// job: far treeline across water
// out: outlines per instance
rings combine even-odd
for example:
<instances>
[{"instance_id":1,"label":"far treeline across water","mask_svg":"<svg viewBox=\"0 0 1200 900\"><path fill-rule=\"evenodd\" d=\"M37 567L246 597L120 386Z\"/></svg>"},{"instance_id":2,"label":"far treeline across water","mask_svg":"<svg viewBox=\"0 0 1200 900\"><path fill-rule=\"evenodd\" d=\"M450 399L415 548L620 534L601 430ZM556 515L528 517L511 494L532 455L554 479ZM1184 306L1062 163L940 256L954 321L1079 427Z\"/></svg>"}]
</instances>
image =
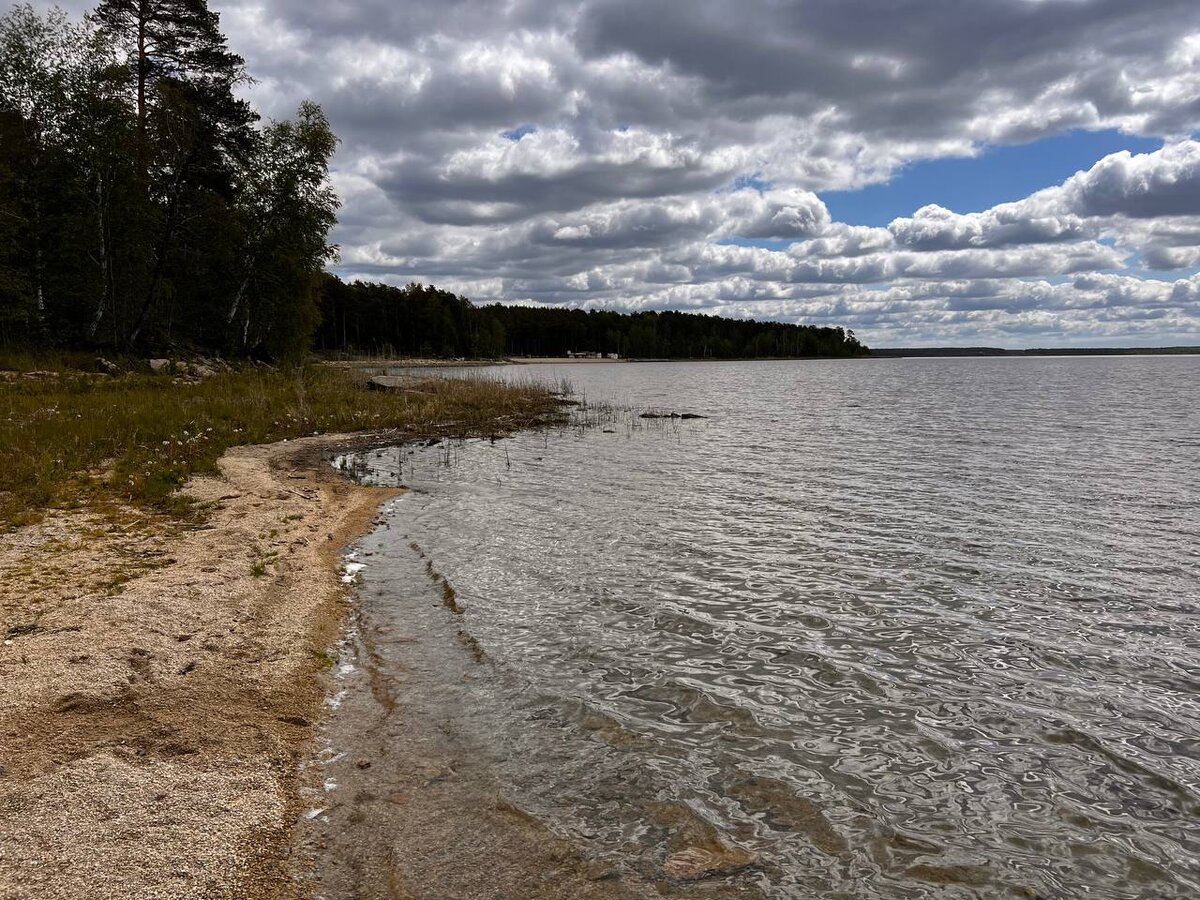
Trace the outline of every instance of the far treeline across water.
<instances>
[{"instance_id":1,"label":"far treeline across water","mask_svg":"<svg viewBox=\"0 0 1200 900\"><path fill-rule=\"evenodd\" d=\"M494 305L476 306L467 299L429 285L411 284L403 288L364 282L345 283L329 275L321 291L321 321L314 346L319 352L346 355L498 358L504 356L563 357L568 351L595 352L636 358L717 359L764 357L852 357L870 353L850 331L837 327L821 327L734 319L670 311L632 313L564 308Z\"/></svg>"},{"instance_id":2,"label":"far treeline across water","mask_svg":"<svg viewBox=\"0 0 1200 900\"><path fill-rule=\"evenodd\" d=\"M395 354L461 357L560 355L572 350L658 358L852 356L867 352L851 333L836 328L753 322L677 313L624 313L475 305L460 296L419 285L344 284L325 272L337 255L329 237L340 204L329 180L329 164L338 142L321 107L305 101L290 120L266 121L239 93L249 76L204 0L105 0L79 21L56 9L43 15L23 4L0 17L0 348L84 350L122 354L189 351L278 360L300 360L312 350L341 354Z\"/></svg>"}]
</instances>

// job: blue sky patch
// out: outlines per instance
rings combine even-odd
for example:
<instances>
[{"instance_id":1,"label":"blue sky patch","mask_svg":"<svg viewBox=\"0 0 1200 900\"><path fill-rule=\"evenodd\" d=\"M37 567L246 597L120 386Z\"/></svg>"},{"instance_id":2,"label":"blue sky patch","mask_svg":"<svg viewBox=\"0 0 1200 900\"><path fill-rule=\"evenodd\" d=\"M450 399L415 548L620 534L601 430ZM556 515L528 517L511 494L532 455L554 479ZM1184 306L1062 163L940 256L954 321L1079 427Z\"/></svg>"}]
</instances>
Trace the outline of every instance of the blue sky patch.
<instances>
[{"instance_id":1,"label":"blue sky patch","mask_svg":"<svg viewBox=\"0 0 1200 900\"><path fill-rule=\"evenodd\" d=\"M511 129L500 132L500 136L510 141L516 142L525 136L534 133L538 130L534 125L526 123Z\"/></svg>"},{"instance_id":2,"label":"blue sky patch","mask_svg":"<svg viewBox=\"0 0 1200 900\"><path fill-rule=\"evenodd\" d=\"M917 162L901 170L887 183L852 191L837 191L820 193L834 220L859 225L884 226L897 217L908 216L924 205L936 204L959 213L978 212L1000 203L1022 199L1035 191L1061 183L1077 171L1088 169L1104 156L1123 150L1144 154L1162 147L1162 140L1130 136L1111 130L1094 132L1078 131L1021 145L991 146L975 158L947 158Z\"/></svg>"},{"instance_id":3,"label":"blue sky patch","mask_svg":"<svg viewBox=\"0 0 1200 900\"><path fill-rule=\"evenodd\" d=\"M756 174L739 176L732 183L731 190L736 191L748 188L753 189L761 193L772 188L772 183L764 179L757 173Z\"/></svg>"}]
</instances>

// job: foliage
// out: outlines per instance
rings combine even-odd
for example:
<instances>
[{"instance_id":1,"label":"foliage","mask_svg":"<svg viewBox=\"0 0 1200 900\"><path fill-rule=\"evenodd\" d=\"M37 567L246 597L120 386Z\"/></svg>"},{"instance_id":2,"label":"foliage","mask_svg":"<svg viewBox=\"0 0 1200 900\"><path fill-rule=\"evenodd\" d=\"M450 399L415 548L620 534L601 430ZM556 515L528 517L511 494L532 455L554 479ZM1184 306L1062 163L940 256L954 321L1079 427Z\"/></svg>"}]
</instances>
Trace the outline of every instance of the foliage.
<instances>
[{"instance_id":1,"label":"foliage","mask_svg":"<svg viewBox=\"0 0 1200 900\"><path fill-rule=\"evenodd\" d=\"M869 352L851 333L840 328L742 320L675 312L649 312L626 314L606 311L494 305L476 308L465 298L427 285L411 284L402 289L374 283L345 283L327 275L321 294L322 323L316 335L316 349L329 353L442 357L561 356L570 351L612 352L624 357L718 359L762 357L858 356Z\"/></svg>"},{"instance_id":2,"label":"foliage","mask_svg":"<svg viewBox=\"0 0 1200 900\"><path fill-rule=\"evenodd\" d=\"M27 4L0 18L0 344L132 351L169 347L215 350L231 355L297 358L307 351L316 316L315 280L334 253L327 239L339 203L328 183L328 165L337 141L318 106L304 102L294 121L259 123L257 114L235 91L246 78L242 59L228 49L216 15L203 0L102 0L94 15L78 24L56 10L42 18Z\"/></svg>"}]
</instances>

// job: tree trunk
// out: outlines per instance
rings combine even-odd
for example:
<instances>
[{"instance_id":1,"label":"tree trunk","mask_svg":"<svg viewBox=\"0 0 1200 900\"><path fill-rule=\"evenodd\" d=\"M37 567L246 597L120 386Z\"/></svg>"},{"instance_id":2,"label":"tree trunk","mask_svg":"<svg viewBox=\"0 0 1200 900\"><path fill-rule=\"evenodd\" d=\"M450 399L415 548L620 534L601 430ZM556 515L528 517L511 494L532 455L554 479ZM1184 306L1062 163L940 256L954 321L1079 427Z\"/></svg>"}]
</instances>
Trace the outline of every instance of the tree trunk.
<instances>
[{"instance_id":1,"label":"tree trunk","mask_svg":"<svg viewBox=\"0 0 1200 900\"><path fill-rule=\"evenodd\" d=\"M146 92L148 76L148 61L146 51L147 36L146 32L149 15L146 4L142 3L139 7L138 16L137 51L137 119L139 135L144 141L146 126Z\"/></svg>"},{"instance_id":2,"label":"tree trunk","mask_svg":"<svg viewBox=\"0 0 1200 900\"><path fill-rule=\"evenodd\" d=\"M248 265L246 272L239 286L227 315L227 325L232 323L239 309L250 279L250 269Z\"/></svg>"},{"instance_id":3,"label":"tree trunk","mask_svg":"<svg viewBox=\"0 0 1200 900\"><path fill-rule=\"evenodd\" d=\"M45 330L45 314L46 300L45 277L46 267L45 263L43 219L40 199L35 197L33 204L34 232L34 281L36 304L37 323L40 330Z\"/></svg>"},{"instance_id":4,"label":"tree trunk","mask_svg":"<svg viewBox=\"0 0 1200 900\"><path fill-rule=\"evenodd\" d=\"M172 248L185 171L190 167L192 158L190 152L177 168L168 195L168 203L163 234L157 249L153 274L141 307L134 321L128 343L131 348L135 345L145 325L151 309L155 306L164 276L167 259Z\"/></svg>"},{"instance_id":5,"label":"tree trunk","mask_svg":"<svg viewBox=\"0 0 1200 900\"><path fill-rule=\"evenodd\" d=\"M150 284L134 323L128 342L131 348L135 345L146 323L147 317L156 303L164 276L167 258L170 252L174 237L175 221L178 204L178 191L173 191L168 206L166 221L163 234L156 252L154 268Z\"/></svg>"},{"instance_id":6,"label":"tree trunk","mask_svg":"<svg viewBox=\"0 0 1200 900\"><path fill-rule=\"evenodd\" d=\"M98 249L101 274L101 289L99 302L88 330L89 339L95 338L112 294L111 264L107 228L107 204L103 176L98 176L96 187L96 203L99 245Z\"/></svg>"}]
</instances>

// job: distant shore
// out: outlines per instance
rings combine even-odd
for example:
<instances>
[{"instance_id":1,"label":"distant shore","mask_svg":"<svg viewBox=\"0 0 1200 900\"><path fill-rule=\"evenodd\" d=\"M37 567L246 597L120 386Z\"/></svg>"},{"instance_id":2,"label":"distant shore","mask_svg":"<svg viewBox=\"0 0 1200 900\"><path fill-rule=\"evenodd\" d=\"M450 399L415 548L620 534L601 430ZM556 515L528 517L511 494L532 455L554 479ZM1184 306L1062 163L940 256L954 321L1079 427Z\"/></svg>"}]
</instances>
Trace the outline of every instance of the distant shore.
<instances>
[{"instance_id":1,"label":"distant shore","mask_svg":"<svg viewBox=\"0 0 1200 900\"><path fill-rule=\"evenodd\" d=\"M1066 356L1117 356L1140 355L1200 355L1200 346L1172 346L1149 348L1046 348L1012 349L985 347L894 348L880 348L872 350L872 356L878 358L979 357Z\"/></svg>"},{"instance_id":2,"label":"distant shore","mask_svg":"<svg viewBox=\"0 0 1200 900\"><path fill-rule=\"evenodd\" d=\"M510 357L506 359L506 363L515 365L530 364L608 364L623 363L640 360L632 360L624 358L565 357Z\"/></svg>"},{"instance_id":3,"label":"distant shore","mask_svg":"<svg viewBox=\"0 0 1200 900\"><path fill-rule=\"evenodd\" d=\"M369 358L338 360L329 360L324 364L335 367L372 371L376 369L399 368L437 368L482 367L533 364L606 364L621 363L640 360L604 358L572 357L513 357L474 359L453 359L420 357L381 359Z\"/></svg>"},{"instance_id":4,"label":"distant shore","mask_svg":"<svg viewBox=\"0 0 1200 900\"><path fill-rule=\"evenodd\" d=\"M624 363L671 362L685 363L708 362L715 363L805 361L828 359L960 358L1067 357L1102 356L1167 356L1200 355L1200 345L1148 348L1044 348L1014 349L983 347L891 348L873 349L870 353L855 357L756 357L721 359L713 358L647 358L631 357L609 358L555 356L535 357L508 357L489 359L454 359L421 357L361 358L325 361L325 365L380 374L389 369L422 368L476 368L521 365L608 365Z\"/></svg>"}]
</instances>

